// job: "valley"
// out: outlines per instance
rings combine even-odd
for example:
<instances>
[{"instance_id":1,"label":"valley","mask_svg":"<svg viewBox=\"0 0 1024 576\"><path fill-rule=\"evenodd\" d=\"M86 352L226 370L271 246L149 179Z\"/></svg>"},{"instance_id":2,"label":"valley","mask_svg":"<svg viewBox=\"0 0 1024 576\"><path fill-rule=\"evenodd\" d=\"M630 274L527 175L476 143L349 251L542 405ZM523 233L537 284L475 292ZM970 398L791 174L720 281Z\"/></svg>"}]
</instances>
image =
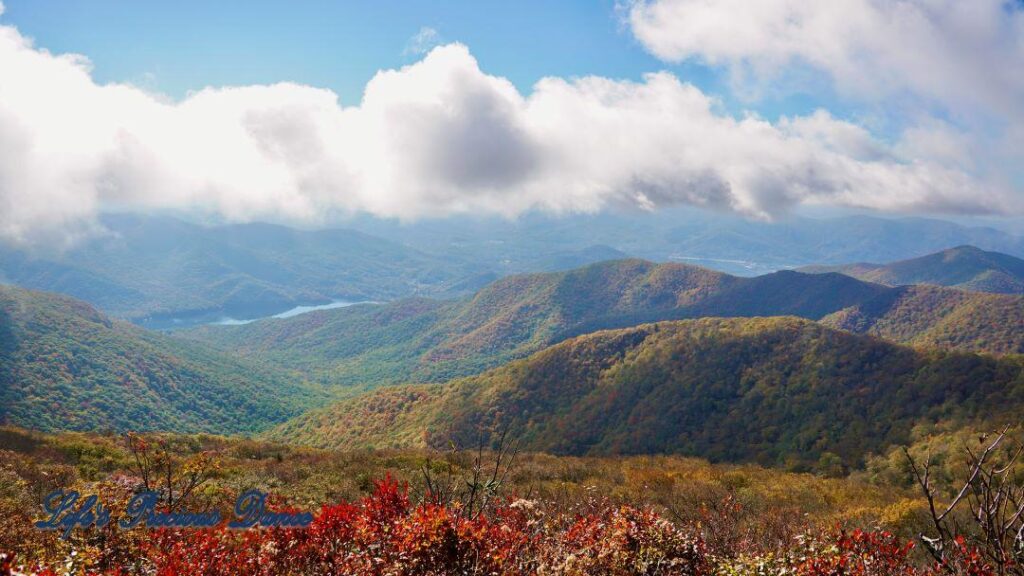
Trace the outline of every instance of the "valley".
<instances>
[{"instance_id":1,"label":"valley","mask_svg":"<svg viewBox=\"0 0 1024 576\"><path fill-rule=\"evenodd\" d=\"M1024 576L1024 0L606 0L598 2L156 2L0 0L0 576Z\"/></svg>"},{"instance_id":2,"label":"valley","mask_svg":"<svg viewBox=\"0 0 1024 576\"><path fill-rule=\"evenodd\" d=\"M834 273L820 275L786 271L753 278L743 278L683 264L659 264L638 260L621 260L597 264L566 272L513 276L493 282L472 297L455 300L409 299L376 306L365 305L309 314L281 321L265 321L234 327L202 327L179 335L239 355L266 358L305 374L318 383L362 388L405 382L438 382L479 372L536 351L565 338L601 329L627 327L646 322L707 317L799 316L858 333L875 334L898 342L967 351L1020 354L1024 347L1024 296L975 293L922 286L890 288Z\"/></svg>"},{"instance_id":3,"label":"valley","mask_svg":"<svg viewBox=\"0 0 1024 576\"><path fill-rule=\"evenodd\" d=\"M202 476L204 506L226 507L224 495L252 485L303 507L321 506L320 524L339 514L372 514L382 506L395 506L394 526L421 531L427 514L462 514L466 501L479 509L467 522L513 517L520 508L505 507L499 495L529 494L526 505L555 520L543 533L555 549L584 522L606 527L627 513L633 526L693 531L715 548L721 569L748 569L735 550L746 549L760 566L782 549L786 563L809 553L785 544L797 530L831 542L846 542L823 528L832 521L870 522L910 539L928 527L927 510L908 473L907 456L935 467L939 489L949 495L960 477L958 447L987 441L989 430L1020 434L1019 415L1024 408L1024 296L1012 290L1016 258L970 248L883 266L819 267L743 277L689 264L618 258L558 271L482 275L382 302L334 301L265 311L269 316L157 331L109 315L90 303L57 293L0 285L0 485L14 478L0 499L19 544L18 553L41 560L83 550L104 562L105 554L128 554L168 568L211 561L208 551L239 545L228 532L213 530L199 546L177 534L148 549L109 534L77 536L69 547L23 529L24 514L15 510L52 484L97 487L109 498L126 498L118 479L140 474L149 458L163 464L168 486ZM284 545L281 565L307 566L312 561L295 541L259 532L259 550ZM356 549L387 549L396 542L382 533ZM716 532L702 527L711 513L728 521ZM314 528L346 541L338 526ZM520 558L514 547L491 553Z\"/></svg>"}]
</instances>

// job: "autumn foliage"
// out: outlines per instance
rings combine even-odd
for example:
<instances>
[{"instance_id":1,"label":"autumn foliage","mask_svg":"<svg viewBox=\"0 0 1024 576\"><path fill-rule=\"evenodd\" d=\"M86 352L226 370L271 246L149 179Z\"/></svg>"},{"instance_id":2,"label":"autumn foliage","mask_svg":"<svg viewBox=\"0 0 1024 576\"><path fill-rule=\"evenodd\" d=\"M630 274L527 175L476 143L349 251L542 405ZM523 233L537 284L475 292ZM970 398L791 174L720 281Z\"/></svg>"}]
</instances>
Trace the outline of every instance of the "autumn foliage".
<instances>
[{"instance_id":1,"label":"autumn foliage","mask_svg":"<svg viewBox=\"0 0 1024 576\"><path fill-rule=\"evenodd\" d=\"M820 534L797 537L789 548L747 555L741 550L713 550L706 544L700 524L680 527L648 509L606 503L585 514L549 514L537 502L521 499L505 501L485 514L472 517L462 514L459 505L412 504L406 486L388 476L376 482L374 492L360 501L324 506L307 529L258 529L152 530L142 538L111 541L109 545L133 547L108 558L132 556L132 562L82 572L107 575L142 573L163 576L198 574L213 576L300 574L307 575L434 575L477 574L510 575L625 575L736 576L753 575L836 576L936 576L940 574L982 576L997 574L964 544L947 565L919 567L912 557L914 545L887 532L837 529ZM0 574L20 574L17 559L6 555L0 562ZM33 566L24 573L61 574L67 571L61 566Z\"/></svg>"},{"instance_id":2,"label":"autumn foliage","mask_svg":"<svg viewBox=\"0 0 1024 576\"><path fill-rule=\"evenodd\" d=\"M570 459L508 451L459 451L451 453L328 453L245 440L161 435L113 437L71 434L51 436L0 428L12 450L0 450L0 574L149 575L464 575L885 576L1022 576L1017 556L993 556L989 540L967 523L955 501L942 531L917 517L929 504L895 488L892 498L882 498L870 484L664 457L636 459ZM33 529L42 497L60 486L95 494L116 516L105 528L75 528L65 541L58 532ZM160 493L160 511L219 510L224 520L218 527L203 529L125 529L116 527L117 517L140 490ZM267 512L312 512L313 522L306 528L228 529L238 493L255 485L268 493ZM942 554L932 554L937 545L916 535L938 533ZM928 482L943 503L948 486ZM1001 455L989 449L996 470L1006 468ZM973 494L962 505L980 502Z\"/></svg>"},{"instance_id":3,"label":"autumn foliage","mask_svg":"<svg viewBox=\"0 0 1024 576\"><path fill-rule=\"evenodd\" d=\"M387 476L376 484L374 494L357 503L343 503L323 507L313 524L306 530L252 530L238 533L225 530L161 533L150 543L148 554L157 575L196 573L215 575L270 574L378 574L429 575L452 574L708 574L704 549L699 538L689 536L649 511L611 506L587 517L547 517L532 501L516 500L495 508L491 514L468 518L457 509L427 503L412 506L406 488Z\"/></svg>"},{"instance_id":4,"label":"autumn foliage","mask_svg":"<svg viewBox=\"0 0 1024 576\"><path fill-rule=\"evenodd\" d=\"M506 575L551 574L708 574L707 556L700 537L686 533L650 511L624 506L607 506L588 515L548 515L530 500L513 500L495 507L488 514L469 517L460 513L459 506L412 505L407 488L388 476L376 482L374 493L358 502L324 506L308 529L259 529L234 531L223 528L200 530L152 530L149 538L137 543L143 572L156 575L201 574L212 576L298 574L365 574L388 575L496 574ZM110 566L101 574L122 574L124 566ZM59 567L37 566L37 573L48 574ZM16 561L4 565L9 571Z\"/></svg>"}]
</instances>

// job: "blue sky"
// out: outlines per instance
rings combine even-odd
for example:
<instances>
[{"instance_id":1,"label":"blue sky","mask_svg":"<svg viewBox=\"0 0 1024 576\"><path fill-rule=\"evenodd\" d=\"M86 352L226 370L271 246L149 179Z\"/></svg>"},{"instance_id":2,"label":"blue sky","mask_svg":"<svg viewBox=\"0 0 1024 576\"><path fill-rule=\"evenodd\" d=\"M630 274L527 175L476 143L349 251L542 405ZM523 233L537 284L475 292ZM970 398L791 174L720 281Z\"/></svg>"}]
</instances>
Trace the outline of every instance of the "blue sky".
<instances>
[{"instance_id":1,"label":"blue sky","mask_svg":"<svg viewBox=\"0 0 1024 576\"><path fill-rule=\"evenodd\" d=\"M404 53L407 42L424 26L436 29L444 40L467 43L488 72L511 78L524 91L541 77L595 74L636 79L641 73L665 67L644 51L618 22L613 2L508 2L394 1L354 2L206 1L152 2L48 0L7 0L5 19L52 51L85 53L94 61L97 80L141 79L147 73L155 75L155 85L174 96L208 85L253 84L288 80L334 89L348 104L359 97L365 84L378 69L397 67L415 60L416 55Z\"/></svg>"},{"instance_id":2,"label":"blue sky","mask_svg":"<svg viewBox=\"0 0 1024 576\"><path fill-rule=\"evenodd\" d=\"M485 72L509 78L524 94L543 76L569 77L592 75L638 81L644 73L667 70L721 99L731 114L751 109L773 119L782 114L801 114L823 106L842 116L849 112L832 94L780 93L755 102L733 97L724 72L694 62L668 63L651 56L631 34L612 0L520 1L380 0L371 2L308 1L288 3L259 0L231 1L132 2L121 0L6 0L4 19L54 53L72 52L87 55L94 65L93 75L99 82L129 81L180 99L186 92L209 86L264 84L286 80L333 89L347 106L360 100L364 86L378 70L396 68L413 62L421 56L405 49L411 38L425 26L437 31L442 42L460 42L469 46Z\"/></svg>"}]
</instances>

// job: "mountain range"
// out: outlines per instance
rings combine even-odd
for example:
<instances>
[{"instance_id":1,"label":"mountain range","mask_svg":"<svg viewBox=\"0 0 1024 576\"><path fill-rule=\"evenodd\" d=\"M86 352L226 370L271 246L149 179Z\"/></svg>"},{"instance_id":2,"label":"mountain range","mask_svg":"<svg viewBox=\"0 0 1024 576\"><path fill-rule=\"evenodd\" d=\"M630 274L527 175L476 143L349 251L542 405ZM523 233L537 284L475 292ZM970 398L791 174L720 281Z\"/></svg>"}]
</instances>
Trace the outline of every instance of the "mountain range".
<instances>
[{"instance_id":1,"label":"mountain range","mask_svg":"<svg viewBox=\"0 0 1024 576\"><path fill-rule=\"evenodd\" d=\"M960 245L970 245L1024 258L1024 236L986 226L969 226L941 220L922 218L882 218L864 215L813 217L791 215L772 221L761 221L678 206L651 212L606 212L590 215L548 216L530 213L515 220L470 217L408 223L358 217L348 225L365 233L398 241L424 251L487 265L500 275L553 270L543 265L553 251L575 252L595 246L607 246L632 257L661 262L672 261L695 264L738 275L749 276L808 265L837 265L863 261L886 262L916 257Z\"/></svg>"},{"instance_id":2,"label":"mountain range","mask_svg":"<svg viewBox=\"0 0 1024 576\"><path fill-rule=\"evenodd\" d=\"M812 266L799 269L805 272L820 273L837 272L867 281L893 286L919 284L953 287L974 291L1011 294L1024 294L1024 260L1005 254L987 251L971 246L960 246L924 256L886 264L857 263L839 266Z\"/></svg>"},{"instance_id":3,"label":"mountain range","mask_svg":"<svg viewBox=\"0 0 1024 576\"><path fill-rule=\"evenodd\" d=\"M342 229L300 230L274 224L200 224L165 215L105 214L98 221L98 233L61 250L0 244L0 282L72 295L115 317L153 328L170 329L217 321L223 318L250 319L273 315L300 305L315 305L338 301L387 301L418 296L448 298L471 295L498 278L515 274L566 270L605 260L635 257L656 261L694 264L747 277L807 265L836 265L860 261L882 262L916 257L954 245L968 244L1024 258L1024 238L997 229L924 219L886 219L864 216L829 218L792 217L771 223L681 209L669 209L655 213L613 213L559 217L530 214L517 220L458 218L410 223L355 217Z\"/></svg>"},{"instance_id":4,"label":"mountain range","mask_svg":"<svg viewBox=\"0 0 1024 576\"><path fill-rule=\"evenodd\" d=\"M952 349L1003 354L1024 352L1024 296L974 293L928 286L890 287L864 282L838 273L806 274L787 270L752 278L738 277L698 267L674 263L660 264L633 259L605 262L565 272L518 275L496 280L472 297L453 301L409 299L381 305L365 305L315 312L283 320L266 320L240 326L205 326L180 334L229 353L269 360L324 384L363 387L410 382L437 382L476 373L528 354L569 337L606 328L621 328L646 322L705 317L798 316L850 331L881 336L898 342Z\"/></svg>"},{"instance_id":5,"label":"mountain range","mask_svg":"<svg viewBox=\"0 0 1024 576\"><path fill-rule=\"evenodd\" d=\"M223 316L249 318L270 315L301 304L322 304L337 300L386 300L413 295L445 292L450 284L478 274L485 270L427 254L409 247L351 230L302 231L270 224L203 226L168 217L109 215L102 220L107 232L58 253L37 253L12 247L0 248L0 280L28 288L61 292L89 302L108 314L146 326L161 328L213 320Z\"/></svg>"},{"instance_id":6,"label":"mountain range","mask_svg":"<svg viewBox=\"0 0 1024 576\"><path fill-rule=\"evenodd\" d=\"M521 442L520 449L567 454L683 453L716 460L753 461L770 465L812 465L825 456L839 456L847 466L858 466L869 453L881 453L892 445L909 442L914 426L940 421L965 423L1015 419L1024 398L1024 357L1000 359L981 355L913 349L874 338L831 329L803 319L787 318L707 319L655 323L576 337L491 371L445 384L385 388L303 415L267 432L268 438L340 448L431 447L493 445L504 432Z\"/></svg>"},{"instance_id":7,"label":"mountain range","mask_svg":"<svg viewBox=\"0 0 1024 576\"><path fill-rule=\"evenodd\" d=\"M92 305L67 296L7 286L0 287L0 422L47 430L131 429L256 434L302 443L347 447L438 446L451 440L467 445L481 433L511 427L529 449L575 454L675 452L717 459L808 465L815 459L837 457L856 467L866 455L906 441L915 425L940 422L958 426L1001 417L1019 408L1024 337L1024 297L926 285L886 286L835 272L808 273L788 270L747 278L682 263L656 263L634 258L605 261L565 271L510 275L487 282L487 273L471 276L466 285L485 283L473 296L444 299L418 297L318 311L235 326L206 326L163 334L109 316ZM957 249L955 258L926 257L937 275L945 267L977 269L995 257L980 250Z\"/></svg>"}]
</instances>

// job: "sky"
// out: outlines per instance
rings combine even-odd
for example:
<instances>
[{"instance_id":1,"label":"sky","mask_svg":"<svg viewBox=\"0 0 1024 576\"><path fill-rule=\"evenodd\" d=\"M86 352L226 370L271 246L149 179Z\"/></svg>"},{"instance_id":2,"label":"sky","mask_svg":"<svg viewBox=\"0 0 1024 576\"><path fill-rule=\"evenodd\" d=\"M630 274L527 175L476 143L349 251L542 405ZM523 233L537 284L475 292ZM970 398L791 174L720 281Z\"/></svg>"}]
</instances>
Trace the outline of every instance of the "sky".
<instances>
[{"instance_id":1,"label":"sky","mask_svg":"<svg viewBox=\"0 0 1024 576\"><path fill-rule=\"evenodd\" d=\"M519 2L418 0L361 2L313 1L286 3L257 0L209 2L193 0L165 3L100 0L92 2L61 0L6 0L6 20L51 51L86 54L94 64L94 78L100 82L133 81L177 98L208 86L267 84L285 80L332 89L346 105L358 102L367 82L381 69L397 68L417 60L425 49L441 43L460 42L468 45L490 73L506 77L525 93L543 76L567 77L591 75L637 80L645 73L673 67L707 90L719 90L716 71L698 64L668 65L647 52L631 35L618 16L622 12L614 1L602 0L552 2L532 0Z\"/></svg>"},{"instance_id":2,"label":"sky","mask_svg":"<svg viewBox=\"0 0 1024 576\"><path fill-rule=\"evenodd\" d=\"M897 214L1022 216L1024 200L1024 5L1018 0L839 0L816 4L797 0L667 0L532 2L262 2L5 0L0 16L0 237L24 243L69 242L96 231L98 213L106 209L200 211L234 221L267 220L324 225L358 212L409 220L467 214L515 216L534 209L558 214L682 204L766 219L803 207L847 208Z\"/></svg>"}]
</instances>

